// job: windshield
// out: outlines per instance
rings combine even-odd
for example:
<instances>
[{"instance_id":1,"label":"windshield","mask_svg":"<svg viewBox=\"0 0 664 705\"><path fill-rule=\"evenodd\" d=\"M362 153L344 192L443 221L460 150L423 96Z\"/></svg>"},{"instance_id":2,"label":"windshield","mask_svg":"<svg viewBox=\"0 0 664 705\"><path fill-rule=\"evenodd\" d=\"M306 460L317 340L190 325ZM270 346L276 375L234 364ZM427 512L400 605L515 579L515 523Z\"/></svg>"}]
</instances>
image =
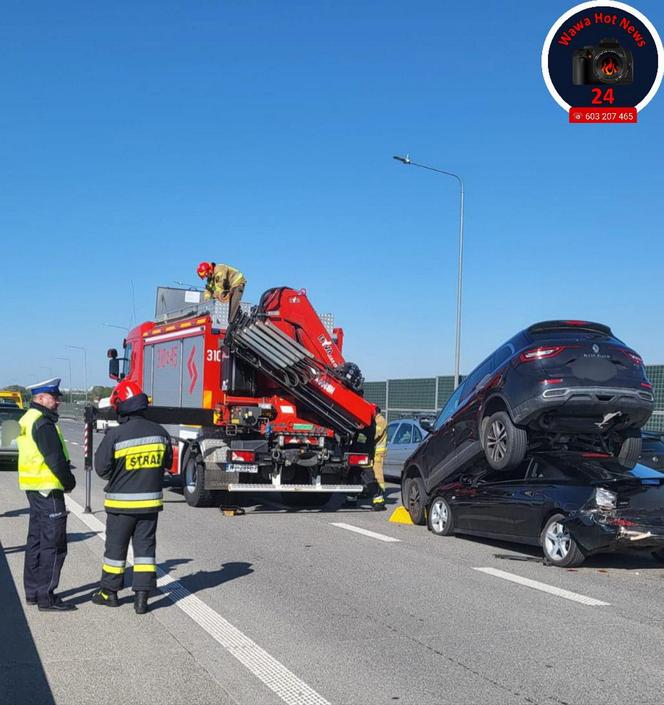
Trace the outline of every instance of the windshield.
<instances>
[{"instance_id":1,"label":"windshield","mask_svg":"<svg viewBox=\"0 0 664 705\"><path fill-rule=\"evenodd\" d=\"M588 459L576 457L554 456L547 456L542 458L548 464L557 468L563 473L568 474L575 471L580 472L587 477L596 480L613 480L642 478L659 479L664 479L664 474L640 464L631 469L626 468L613 459Z\"/></svg>"},{"instance_id":2,"label":"windshield","mask_svg":"<svg viewBox=\"0 0 664 705\"><path fill-rule=\"evenodd\" d=\"M133 344L129 343L124 347L124 353L121 373L123 379L129 376L131 369L131 360Z\"/></svg>"},{"instance_id":3,"label":"windshield","mask_svg":"<svg viewBox=\"0 0 664 705\"><path fill-rule=\"evenodd\" d=\"M0 409L0 446L3 450L12 449L17 449L16 437L18 437L20 429L18 421L25 414L25 410L16 407L12 408L3 405Z\"/></svg>"}]
</instances>

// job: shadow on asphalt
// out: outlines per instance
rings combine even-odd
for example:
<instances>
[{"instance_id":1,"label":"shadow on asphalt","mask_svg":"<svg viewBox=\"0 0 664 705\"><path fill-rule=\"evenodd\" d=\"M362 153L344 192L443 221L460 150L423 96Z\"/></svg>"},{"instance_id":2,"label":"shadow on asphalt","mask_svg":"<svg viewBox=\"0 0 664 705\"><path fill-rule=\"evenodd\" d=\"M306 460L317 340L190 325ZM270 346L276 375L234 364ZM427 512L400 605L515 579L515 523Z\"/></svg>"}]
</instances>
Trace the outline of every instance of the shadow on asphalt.
<instances>
[{"instance_id":1,"label":"shadow on asphalt","mask_svg":"<svg viewBox=\"0 0 664 705\"><path fill-rule=\"evenodd\" d=\"M29 507L24 507L24 508L12 510L0 514L0 518L12 518L20 516L29 514Z\"/></svg>"},{"instance_id":2,"label":"shadow on asphalt","mask_svg":"<svg viewBox=\"0 0 664 705\"><path fill-rule=\"evenodd\" d=\"M3 617L0 623L0 702L15 705L54 705L55 701L50 688L18 594L4 554L0 550L0 604L2 604Z\"/></svg>"},{"instance_id":3,"label":"shadow on asphalt","mask_svg":"<svg viewBox=\"0 0 664 705\"><path fill-rule=\"evenodd\" d=\"M88 532L76 532L67 534L67 542L69 543L87 540L87 539L92 537L97 536L97 532L90 531ZM4 549L4 553L7 554L23 552L25 551L25 545L18 546L14 546Z\"/></svg>"},{"instance_id":4,"label":"shadow on asphalt","mask_svg":"<svg viewBox=\"0 0 664 705\"><path fill-rule=\"evenodd\" d=\"M650 570L663 569L664 565L656 559L647 551L632 551L634 552L597 554L588 557L580 567L572 569L558 568L554 566L545 566L555 569L576 572L592 570ZM468 541L504 550L519 551L512 553L493 553L494 558L507 562L529 562L543 564L543 556L540 547L510 543L493 539L467 536L456 536L458 540Z\"/></svg>"},{"instance_id":5,"label":"shadow on asphalt","mask_svg":"<svg viewBox=\"0 0 664 705\"><path fill-rule=\"evenodd\" d=\"M224 507L235 507L245 510L245 514L276 514L305 512L310 513L344 513L371 510L371 501L367 498L358 498L356 505L345 505L345 495L337 494L332 494L328 502L321 506L306 502L306 496L303 492L298 494L298 504L289 505L287 500L280 492L259 493L236 492L227 494L223 502ZM400 505L401 501L400 495L401 491L400 486L387 484L385 491L385 505L388 510ZM173 493L179 495L178 499L164 499L164 503L185 503L181 487L164 485Z\"/></svg>"},{"instance_id":6,"label":"shadow on asphalt","mask_svg":"<svg viewBox=\"0 0 664 705\"><path fill-rule=\"evenodd\" d=\"M178 578L178 582L193 594L200 591L216 587L230 581L249 575L254 572L251 562L228 562L222 564L220 570L207 571L203 570ZM182 596L178 595L178 585L168 584L158 591L159 599L150 603L150 610L161 609L177 602ZM122 602L130 602L134 600L132 596Z\"/></svg>"}]
</instances>

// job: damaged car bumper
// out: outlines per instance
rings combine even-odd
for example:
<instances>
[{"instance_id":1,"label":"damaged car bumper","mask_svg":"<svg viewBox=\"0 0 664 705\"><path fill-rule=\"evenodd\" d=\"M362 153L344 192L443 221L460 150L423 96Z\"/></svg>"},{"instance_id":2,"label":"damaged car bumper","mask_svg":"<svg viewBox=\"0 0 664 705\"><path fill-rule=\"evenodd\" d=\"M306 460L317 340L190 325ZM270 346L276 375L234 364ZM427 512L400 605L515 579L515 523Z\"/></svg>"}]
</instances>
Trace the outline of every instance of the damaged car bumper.
<instances>
[{"instance_id":1,"label":"damaged car bumper","mask_svg":"<svg viewBox=\"0 0 664 705\"><path fill-rule=\"evenodd\" d=\"M584 553L588 555L598 552L629 550L655 550L664 548L664 526L648 524L648 517L631 516L627 517L616 513L609 513L581 510L569 516L563 523Z\"/></svg>"}]
</instances>

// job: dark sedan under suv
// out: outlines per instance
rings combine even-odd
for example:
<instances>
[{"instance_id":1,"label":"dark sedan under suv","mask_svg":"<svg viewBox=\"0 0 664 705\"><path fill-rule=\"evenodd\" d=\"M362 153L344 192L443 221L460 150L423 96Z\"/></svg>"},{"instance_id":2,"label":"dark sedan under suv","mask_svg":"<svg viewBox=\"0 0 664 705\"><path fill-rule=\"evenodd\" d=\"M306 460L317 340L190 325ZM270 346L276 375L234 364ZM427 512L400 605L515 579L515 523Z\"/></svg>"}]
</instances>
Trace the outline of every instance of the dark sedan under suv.
<instances>
[{"instance_id":1,"label":"dark sedan under suv","mask_svg":"<svg viewBox=\"0 0 664 705\"><path fill-rule=\"evenodd\" d=\"M402 476L402 492L405 505L416 523L423 523L426 503L434 487L451 474L476 460L482 453L493 470L504 470L518 466L529 451L551 449L595 452L613 457L626 468L633 467L641 453L641 429L653 412L654 396L640 356L614 335L608 326L574 319L536 323L513 337L478 365L455 390L438 417L430 434L406 462Z\"/></svg>"},{"instance_id":2,"label":"dark sedan under suv","mask_svg":"<svg viewBox=\"0 0 664 705\"><path fill-rule=\"evenodd\" d=\"M502 471L493 471L482 457L462 475L449 479L434 489L428 509L428 528L437 535L463 534L541 546L547 563L562 567L578 566L589 556L597 553L638 550L651 552L657 560L664 563L664 474L640 464L629 470L613 460L596 453L577 453L550 451L530 454L518 467Z\"/></svg>"}]
</instances>

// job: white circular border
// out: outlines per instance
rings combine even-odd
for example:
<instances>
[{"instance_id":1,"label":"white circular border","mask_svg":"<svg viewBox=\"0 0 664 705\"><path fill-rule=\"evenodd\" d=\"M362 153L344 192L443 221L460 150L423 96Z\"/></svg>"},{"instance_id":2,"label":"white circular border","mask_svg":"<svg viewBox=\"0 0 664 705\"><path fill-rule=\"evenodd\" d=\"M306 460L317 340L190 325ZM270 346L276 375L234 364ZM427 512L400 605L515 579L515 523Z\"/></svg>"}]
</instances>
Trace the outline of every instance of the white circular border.
<instances>
[{"instance_id":1,"label":"white circular border","mask_svg":"<svg viewBox=\"0 0 664 705\"><path fill-rule=\"evenodd\" d=\"M655 43L658 57L658 71L654 82L649 92L641 102L635 106L638 112L645 108L657 92L664 76L664 47L657 31L648 18L639 11L627 4L613 0L592 0L575 6L558 18L547 35L542 50L541 62L543 77L549 92L555 100L568 113L572 106L565 101L557 91L550 77L548 62L549 51L554 38L564 22L572 16L585 9L596 7L607 6L617 8L632 14L642 22L649 31Z\"/></svg>"}]
</instances>

